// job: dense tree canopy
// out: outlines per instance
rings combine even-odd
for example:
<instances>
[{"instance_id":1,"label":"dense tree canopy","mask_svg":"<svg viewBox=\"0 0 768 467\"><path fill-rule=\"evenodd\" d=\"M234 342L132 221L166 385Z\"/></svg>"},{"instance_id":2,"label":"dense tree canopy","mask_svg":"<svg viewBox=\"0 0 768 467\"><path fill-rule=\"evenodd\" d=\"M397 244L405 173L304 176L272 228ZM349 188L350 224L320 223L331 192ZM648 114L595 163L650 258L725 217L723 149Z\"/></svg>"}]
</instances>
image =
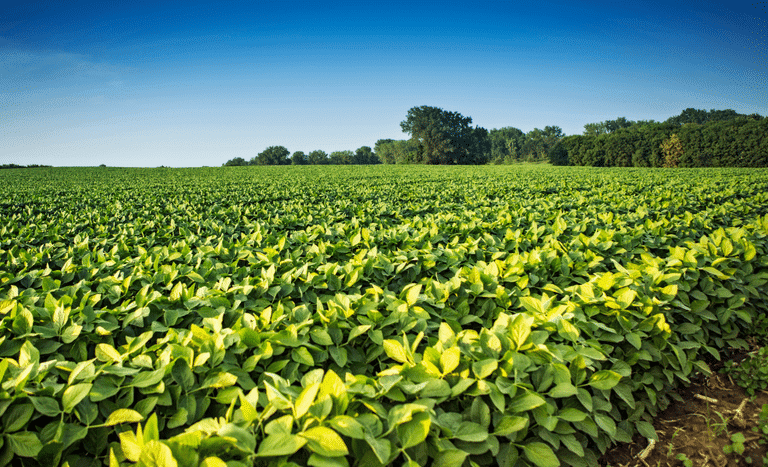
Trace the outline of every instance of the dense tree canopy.
<instances>
[{"instance_id":1,"label":"dense tree canopy","mask_svg":"<svg viewBox=\"0 0 768 467\"><path fill-rule=\"evenodd\" d=\"M251 160L251 165L286 165L290 163L289 156L290 152L285 146L270 146Z\"/></svg>"},{"instance_id":2,"label":"dense tree canopy","mask_svg":"<svg viewBox=\"0 0 768 467\"><path fill-rule=\"evenodd\" d=\"M757 115L741 115L732 110L707 110L686 109L678 116L673 117L664 122L632 122L627 126L614 127L609 131L596 133L586 124L584 135L569 136L561 140L551 152L550 161L557 165L661 167L768 167L768 118ZM601 125L608 128L607 121Z\"/></svg>"},{"instance_id":3,"label":"dense tree canopy","mask_svg":"<svg viewBox=\"0 0 768 467\"><path fill-rule=\"evenodd\" d=\"M371 147L367 146L362 146L355 151L352 162L354 164L363 165L378 164L381 162L377 156L373 151Z\"/></svg>"},{"instance_id":4,"label":"dense tree canopy","mask_svg":"<svg viewBox=\"0 0 768 467\"><path fill-rule=\"evenodd\" d=\"M486 154L478 152L487 150L487 130L471 126L472 118L464 116L457 112L453 112L430 106L412 107L408 112L405 120L400 124L403 131L411 136L411 140L417 147L417 162L428 164L474 164L486 162Z\"/></svg>"},{"instance_id":5,"label":"dense tree canopy","mask_svg":"<svg viewBox=\"0 0 768 467\"><path fill-rule=\"evenodd\" d=\"M689 108L663 122L629 120L624 117L584 125L583 135L565 136L560 126L546 126L542 129L536 128L526 133L514 126L488 130L472 125L472 117L430 106L412 107L400 125L402 130L411 136L408 140L379 139L372 147L363 146L354 151L348 150L335 151L328 155L325 151L315 150L306 155L302 150L291 153L283 146L271 146L249 161L237 157L226 162L225 166L259 165L388 164L472 164L549 161L556 165L571 165L631 167L768 166L768 119L757 114L743 115L731 110L702 110Z\"/></svg>"},{"instance_id":6,"label":"dense tree canopy","mask_svg":"<svg viewBox=\"0 0 768 467\"><path fill-rule=\"evenodd\" d=\"M306 154L302 151L295 151L291 157L291 164L294 165L307 165L308 163L308 159Z\"/></svg>"},{"instance_id":7,"label":"dense tree canopy","mask_svg":"<svg viewBox=\"0 0 768 467\"><path fill-rule=\"evenodd\" d=\"M328 163L328 155L325 151L319 150L314 150L309 153L308 158L308 163L312 165L323 165Z\"/></svg>"}]
</instances>

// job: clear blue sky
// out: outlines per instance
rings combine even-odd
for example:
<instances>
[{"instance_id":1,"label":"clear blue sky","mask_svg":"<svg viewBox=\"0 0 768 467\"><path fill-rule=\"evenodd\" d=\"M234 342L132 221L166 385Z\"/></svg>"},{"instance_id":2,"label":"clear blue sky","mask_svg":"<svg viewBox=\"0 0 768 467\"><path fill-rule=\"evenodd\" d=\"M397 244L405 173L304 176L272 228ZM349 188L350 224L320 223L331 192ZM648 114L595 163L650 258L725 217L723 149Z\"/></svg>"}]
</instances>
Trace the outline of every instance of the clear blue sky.
<instances>
[{"instance_id":1,"label":"clear blue sky","mask_svg":"<svg viewBox=\"0 0 768 467\"><path fill-rule=\"evenodd\" d=\"M217 166L234 157L249 159L273 144L286 146L290 151L353 150L383 138L406 139L399 126L411 106L431 105L472 117L474 124L490 129L512 125L525 131L557 124L568 134L582 133L584 124L616 118L665 120L686 108L725 109L768 115L768 2L732 1L513 1L503 2L401 1L305 2L287 1L58 1L0 0L0 163L68 165L167 166Z\"/></svg>"}]
</instances>

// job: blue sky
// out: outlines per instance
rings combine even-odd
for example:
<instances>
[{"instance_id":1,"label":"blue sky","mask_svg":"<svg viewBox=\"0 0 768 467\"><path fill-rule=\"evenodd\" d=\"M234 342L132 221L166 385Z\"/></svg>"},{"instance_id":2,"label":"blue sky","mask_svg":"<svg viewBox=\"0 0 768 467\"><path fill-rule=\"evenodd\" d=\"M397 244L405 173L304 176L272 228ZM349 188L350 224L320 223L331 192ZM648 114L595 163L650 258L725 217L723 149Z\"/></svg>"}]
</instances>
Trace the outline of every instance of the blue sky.
<instances>
[{"instance_id":1,"label":"blue sky","mask_svg":"<svg viewBox=\"0 0 768 467\"><path fill-rule=\"evenodd\" d=\"M725 109L768 115L768 2L739 1L534 1L494 2L408 1L350 2L130 1L111 2L0 0L0 163L68 165L165 166L217 166L234 157L249 159L273 144L286 146L290 151L353 150L383 138L406 139L399 126L411 106L431 105L473 117L473 123L488 129L512 126L526 131L556 124L568 134L582 133L584 124L616 118L665 120L686 108Z\"/></svg>"}]
</instances>

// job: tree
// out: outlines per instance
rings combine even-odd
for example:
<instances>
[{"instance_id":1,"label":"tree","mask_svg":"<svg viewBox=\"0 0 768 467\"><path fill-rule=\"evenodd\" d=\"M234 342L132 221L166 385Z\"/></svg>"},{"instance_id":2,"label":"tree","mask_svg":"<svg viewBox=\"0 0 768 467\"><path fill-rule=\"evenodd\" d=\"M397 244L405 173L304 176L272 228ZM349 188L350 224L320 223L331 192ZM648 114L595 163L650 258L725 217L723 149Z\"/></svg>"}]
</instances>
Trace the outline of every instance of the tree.
<instances>
[{"instance_id":1,"label":"tree","mask_svg":"<svg viewBox=\"0 0 768 467\"><path fill-rule=\"evenodd\" d=\"M683 148L680 140L677 134L673 134L660 145L665 157L664 162L664 167L674 168L678 166L680 159L683 153Z\"/></svg>"},{"instance_id":2,"label":"tree","mask_svg":"<svg viewBox=\"0 0 768 467\"><path fill-rule=\"evenodd\" d=\"M308 163L312 165L323 165L328 164L328 154L321 150L315 150L310 152L308 156Z\"/></svg>"},{"instance_id":3,"label":"tree","mask_svg":"<svg viewBox=\"0 0 768 467\"><path fill-rule=\"evenodd\" d=\"M286 165L290 163L288 156L290 155L290 151L283 146L270 146L251 160L251 165Z\"/></svg>"},{"instance_id":4,"label":"tree","mask_svg":"<svg viewBox=\"0 0 768 467\"><path fill-rule=\"evenodd\" d=\"M291 164L294 165L307 165L308 163L307 155L302 151L295 151L291 157Z\"/></svg>"},{"instance_id":5,"label":"tree","mask_svg":"<svg viewBox=\"0 0 768 467\"><path fill-rule=\"evenodd\" d=\"M598 136L602 134L607 134L607 129L604 122L598 123L589 123L584 125L584 136Z\"/></svg>"},{"instance_id":6,"label":"tree","mask_svg":"<svg viewBox=\"0 0 768 467\"><path fill-rule=\"evenodd\" d=\"M375 143L375 154L382 164L403 164L416 163L418 158L418 147L410 140L403 140L381 139Z\"/></svg>"},{"instance_id":7,"label":"tree","mask_svg":"<svg viewBox=\"0 0 768 467\"><path fill-rule=\"evenodd\" d=\"M400 124L403 132L408 133L418 149L417 154L418 162L429 164L444 164L477 163L467 161L477 161L482 158L469 154L481 145L477 138L481 138L488 133L471 127L472 118L463 116L457 112L446 111L436 107L422 106L412 108L408 111L406 119Z\"/></svg>"},{"instance_id":8,"label":"tree","mask_svg":"<svg viewBox=\"0 0 768 467\"><path fill-rule=\"evenodd\" d=\"M535 128L526 134L527 139L526 143L523 147L528 160L543 160L547 158L551 149L565 136L561 128L557 126L546 126L543 130Z\"/></svg>"},{"instance_id":9,"label":"tree","mask_svg":"<svg viewBox=\"0 0 768 467\"><path fill-rule=\"evenodd\" d=\"M495 163L509 163L520 160L525 134L522 130L512 127L505 127L503 128L490 130L488 137L490 141L490 158Z\"/></svg>"},{"instance_id":10,"label":"tree","mask_svg":"<svg viewBox=\"0 0 768 467\"><path fill-rule=\"evenodd\" d=\"M350 150L343 151L335 151L330 154L329 159L329 163L333 165L345 165L352 164L354 153Z\"/></svg>"},{"instance_id":11,"label":"tree","mask_svg":"<svg viewBox=\"0 0 768 467\"><path fill-rule=\"evenodd\" d=\"M248 162L244 159L241 157L238 157L231 159L222 165L225 166L247 166Z\"/></svg>"},{"instance_id":12,"label":"tree","mask_svg":"<svg viewBox=\"0 0 768 467\"><path fill-rule=\"evenodd\" d=\"M380 163L378 158L370 147L366 146L362 146L355 151L353 158L353 164L359 164L363 165L372 164L376 164Z\"/></svg>"}]
</instances>

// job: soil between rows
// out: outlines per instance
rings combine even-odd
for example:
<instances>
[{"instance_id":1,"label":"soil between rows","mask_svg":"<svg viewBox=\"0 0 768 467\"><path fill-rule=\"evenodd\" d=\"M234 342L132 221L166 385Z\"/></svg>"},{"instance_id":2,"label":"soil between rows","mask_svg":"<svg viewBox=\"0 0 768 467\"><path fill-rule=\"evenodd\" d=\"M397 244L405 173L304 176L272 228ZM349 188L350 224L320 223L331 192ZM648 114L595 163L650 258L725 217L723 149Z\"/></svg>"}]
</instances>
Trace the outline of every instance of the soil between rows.
<instances>
[{"instance_id":1,"label":"soil between rows","mask_svg":"<svg viewBox=\"0 0 768 467\"><path fill-rule=\"evenodd\" d=\"M759 440L768 439L763 433L753 431L757 426L763 404L768 404L768 391L758 391L752 398L727 375L717 372L724 365L720 362L709 362L713 373L708 376L700 375L687 387L678 388L676 392L683 402L673 400L669 407L658 415L653 422L659 439L648 451L645 457L641 458L650 442L642 436L636 435L631 443L620 444L608 450L599 460L601 467L686 467L685 462L677 457L681 454L689 459L694 467L711 467L762 466L764 457L768 456L768 444L761 444ZM724 453L724 446L734 444L730 436L741 432L745 438L743 454ZM747 356L747 352L741 351L731 355L731 359L738 362Z\"/></svg>"}]
</instances>

